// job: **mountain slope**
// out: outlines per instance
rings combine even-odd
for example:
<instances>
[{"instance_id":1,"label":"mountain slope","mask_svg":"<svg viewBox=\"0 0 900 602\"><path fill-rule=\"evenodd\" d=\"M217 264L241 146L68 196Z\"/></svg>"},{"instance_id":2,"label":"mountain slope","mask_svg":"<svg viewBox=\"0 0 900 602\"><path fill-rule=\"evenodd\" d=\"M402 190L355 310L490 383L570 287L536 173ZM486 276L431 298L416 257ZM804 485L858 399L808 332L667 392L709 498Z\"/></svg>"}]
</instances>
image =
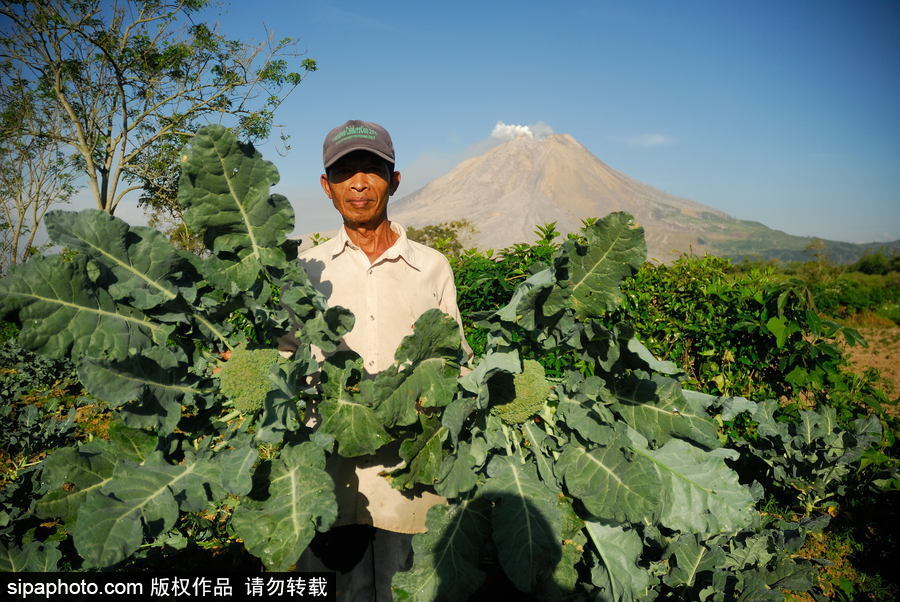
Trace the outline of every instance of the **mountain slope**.
<instances>
[{"instance_id":1,"label":"mountain slope","mask_svg":"<svg viewBox=\"0 0 900 602\"><path fill-rule=\"evenodd\" d=\"M628 211L645 228L650 260L666 261L683 252L708 253L737 257L752 256L805 259L804 247L813 239L793 236L768 228L761 223L737 220L714 208L666 193L610 168L569 135L554 135L542 138L519 137L463 162L450 172L409 195L391 202L389 216L404 224L418 227L466 218L476 226L477 232L465 242L473 246L498 249L518 242L531 242L537 225L555 221L562 234L578 230L585 217L601 217L613 211ZM863 253L862 246L849 243L832 243L827 246L838 261L852 261ZM888 248L898 248L898 243L887 243Z\"/></svg>"}]
</instances>

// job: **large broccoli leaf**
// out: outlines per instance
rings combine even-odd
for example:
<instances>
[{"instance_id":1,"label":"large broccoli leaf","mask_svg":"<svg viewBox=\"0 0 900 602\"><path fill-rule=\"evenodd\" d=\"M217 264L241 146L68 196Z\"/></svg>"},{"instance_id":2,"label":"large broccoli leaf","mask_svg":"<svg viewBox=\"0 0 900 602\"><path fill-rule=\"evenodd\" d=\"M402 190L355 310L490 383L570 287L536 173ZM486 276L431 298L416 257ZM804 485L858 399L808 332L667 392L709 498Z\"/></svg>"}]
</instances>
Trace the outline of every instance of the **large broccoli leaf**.
<instances>
[{"instance_id":1,"label":"large broccoli leaf","mask_svg":"<svg viewBox=\"0 0 900 602\"><path fill-rule=\"evenodd\" d=\"M520 355L518 351L486 353L476 365L474 370L458 379L460 386L464 389L476 395L476 408L483 409L488 406L490 399L489 382L494 375L504 372L511 373L520 373L522 368ZM455 429L451 429L451 433L455 433Z\"/></svg>"},{"instance_id":2,"label":"large broccoli leaf","mask_svg":"<svg viewBox=\"0 0 900 602\"><path fill-rule=\"evenodd\" d=\"M429 509L426 524L427 532L413 536L413 566L407 571L396 573L392 581L392 587L396 599L418 602L466 600L479 587L485 574L478 569L479 557L489 530L490 503L482 497L471 500L464 500L452 506L436 505Z\"/></svg>"},{"instance_id":3,"label":"large broccoli leaf","mask_svg":"<svg viewBox=\"0 0 900 602\"><path fill-rule=\"evenodd\" d=\"M609 385L617 401L612 407L628 424L657 446L662 445L673 437L677 437L694 441L708 448L715 448L720 446L717 436L717 427L697 402L692 402L682 394L680 386L675 380L659 374L650 375L645 373L638 372L619 378Z\"/></svg>"},{"instance_id":4,"label":"large broccoli leaf","mask_svg":"<svg viewBox=\"0 0 900 602\"><path fill-rule=\"evenodd\" d=\"M379 375L372 385L373 390L367 393L375 398L373 405L377 414L387 426L406 426L415 423L419 412L424 408L433 408L445 406L451 402L457 390L457 379L459 368L444 358L429 358L406 370L395 373L388 371Z\"/></svg>"},{"instance_id":5,"label":"large broccoli leaf","mask_svg":"<svg viewBox=\"0 0 900 602\"><path fill-rule=\"evenodd\" d=\"M329 475L324 471L325 457L322 449L309 442L283 448L280 456L272 461L267 498L263 500L247 499L235 511L232 520L236 535L243 539L248 551L260 558L268 570L285 571L296 562L313 537L315 530L323 531L329 528L337 516L337 505L334 493L334 485Z\"/></svg>"},{"instance_id":6,"label":"large broccoli leaf","mask_svg":"<svg viewBox=\"0 0 900 602\"><path fill-rule=\"evenodd\" d=\"M252 438L246 435L235 438L230 442L231 448L216 454L216 460L219 464L223 476L222 485L229 493L242 496L250 493L252 486L252 469L259 456L257 446L253 444Z\"/></svg>"},{"instance_id":7,"label":"large broccoli leaf","mask_svg":"<svg viewBox=\"0 0 900 602\"><path fill-rule=\"evenodd\" d=\"M495 501L495 507L492 513L493 537L498 549L498 556L506 574L515 586L523 591L531 591L542 574L553 569L561 557L561 524L560 511L555 498L547 495L546 487L541 483L533 466L520 463L518 458L503 456L494 456L488 467L489 478L478 492Z\"/></svg>"},{"instance_id":8,"label":"large broccoli leaf","mask_svg":"<svg viewBox=\"0 0 900 602\"><path fill-rule=\"evenodd\" d=\"M517 324L530 333L538 333L546 326L554 324L559 318L559 311L561 307L550 308L542 307L556 282L555 270L551 267L531 275L516 288L507 304L495 312L491 319L495 321L508 322ZM543 309L550 311L549 315L545 316Z\"/></svg>"},{"instance_id":9,"label":"large broccoli leaf","mask_svg":"<svg viewBox=\"0 0 900 602\"><path fill-rule=\"evenodd\" d=\"M109 439L97 439L77 447L67 447L56 450L43 462L43 479L49 491L36 502L35 509L37 515L44 518L61 518L70 529L74 526L80 505L92 491L99 491L112 480L116 463L123 459L139 464L149 458L157 446L158 438L147 432L130 428L115 422L109 426Z\"/></svg>"},{"instance_id":10,"label":"large broccoli leaf","mask_svg":"<svg viewBox=\"0 0 900 602\"><path fill-rule=\"evenodd\" d=\"M443 443L447 436L447 430L437 418L421 418L422 431L415 438L403 440L399 450L399 455L405 462L404 467L392 473L392 486L399 489L409 489L418 483L433 485L438 478L444 456Z\"/></svg>"},{"instance_id":11,"label":"large broccoli leaf","mask_svg":"<svg viewBox=\"0 0 900 602\"><path fill-rule=\"evenodd\" d=\"M334 436L338 443L338 451L344 458L374 453L381 446L391 441L374 409L365 403L358 392L359 384L363 372L362 361L357 354L350 352L339 352L327 359L322 370L322 398L318 406L322 419L320 431Z\"/></svg>"},{"instance_id":12,"label":"large broccoli leaf","mask_svg":"<svg viewBox=\"0 0 900 602\"><path fill-rule=\"evenodd\" d=\"M599 587L597 599L606 602L624 602L643 599L650 583L649 574L637 564L643 548L642 541L636 532L619 526L609 526L598 522L587 521L586 528L597 554L603 563L594 567L592 573L593 583Z\"/></svg>"},{"instance_id":13,"label":"large broccoli leaf","mask_svg":"<svg viewBox=\"0 0 900 602\"><path fill-rule=\"evenodd\" d=\"M623 212L615 212L583 229L587 244L583 245L574 240L568 240L561 246L554 264L558 285L547 300L544 310L545 314L566 306L573 308L577 316L582 318L600 315L617 307L621 300L620 284L624 278L634 273L646 257L646 246L642 228L635 226L632 216Z\"/></svg>"},{"instance_id":14,"label":"large broccoli leaf","mask_svg":"<svg viewBox=\"0 0 900 602\"><path fill-rule=\"evenodd\" d=\"M454 453L445 455L441 464L441 468L435 488L438 494L450 498L458 497L462 494L472 490L477 485L478 479L475 471L477 467L475 459L471 453L472 445L468 440L459 443Z\"/></svg>"},{"instance_id":15,"label":"large broccoli leaf","mask_svg":"<svg viewBox=\"0 0 900 602\"><path fill-rule=\"evenodd\" d=\"M85 568L101 568L117 563L131 555L140 546L143 536L140 505L127 503L105 495L96 490L91 490L84 498L78 510L79 519L70 530L77 550L84 560ZM177 513L177 508L167 508L166 514L171 526ZM158 511L155 516L161 516Z\"/></svg>"},{"instance_id":16,"label":"large broccoli leaf","mask_svg":"<svg viewBox=\"0 0 900 602\"><path fill-rule=\"evenodd\" d=\"M674 556L674 563L670 560L674 567L664 580L666 584L673 587L684 585L693 588L700 574L713 571L725 562L725 553L719 546L713 545L707 548L696 535L682 535L669 544L666 551L667 555Z\"/></svg>"},{"instance_id":17,"label":"large broccoli leaf","mask_svg":"<svg viewBox=\"0 0 900 602\"><path fill-rule=\"evenodd\" d=\"M0 541L0 572L10 573L15 572L49 572L56 571L58 563L62 556L58 548L60 542L54 541L43 542L35 541L29 541L20 548L14 546L8 547Z\"/></svg>"},{"instance_id":18,"label":"large broccoli leaf","mask_svg":"<svg viewBox=\"0 0 900 602\"><path fill-rule=\"evenodd\" d=\"M671 439L661 448L651 451L638 441L630 448L639 456L650 459L656 466L659 474L661 487L666 493L666 504L662 507L659 522L670 529L701 534L710 534L740 530L752 524L755 516L753 509L755 500L750 490L738 482L738 475L725 464L725 458L737 457L737 451L721 449L708 452L677 439Z\"/></svg>"},{"instance_id":19,"label":"large broccoli leaf","mask_svg":"<svg viewBox=\"0 0 900 602\"><path fill-rule=\"evenodd\" d=\"M49 492L36 502L35 510L37 515L46 518L57 517L62 519L70 529L73 525L81 505L91 491L98 491L112 479L116 457L104 452L107 445L101 440L96 440L79 448L67 447L56 450L44 462L44 477L48 484Z\"/></svg>"},{"instance_id":20,"label":"large broccoli leaf","mask_svg":"<svg viewBox=\"0 0 900 602\"><path fill-rule=\"evenodd\" d=\"M221 283L238 282L239 287L252 280L263 265L279 267L285 265L286 259L281 246L294 225L294 215L289 201L281 195L269 195L269 188L279 181L277 170L271 162L265 161L251 145L238 143L234 134L222 126L210 125L199 130L182 156L182 170L179 182L179 200L185 208L184 221L194 231L203 232L207 247L213 251L220 262L213 273L222 275ZM245 266L235 273L231 268L238 265Z\"/></svg>"},{"instance_id":21,"label":"large broccoli leaf","mask_svg":"<svg viewBox=\"0 0 900 602\"><path fill-rule=\"evenodd\" d=\"M78 512L77 524L71 531L76 547L88 567L100 568L115 564L131 555L141 543L143 535L142 521L153 538L173 527L180 510L197 511L205 507L208 500L207 491L220 492L221 476L218 465L207 458L187 454L183 462L173 465L164 460L161 454L155 453L139 465L126 460L116 465L112 479L106 482L99 491L95 489L88 493Z\"/></svg>"},{"instance_id":22,"label":"large broccoli leaf","mask_svg":"<svg viewBox=\"0 0 900 602\"><path fill-rule=\"evenodd\" d=\"M443 407L450 403L456 393L461 355L459 329L456 322L438 309L430 309L422 314L415 322L413 332L402 340L395 354L396 366L379 374L365 394L372 399L371 403L386 426L408 426L415 422L420 412L427 412L424 408Z\"/></svg>"},{"instance_id":23,"label":"large broccoli leaf","mask_svg":"<svg viewBox=\"0 0 900 602\"><path fill-rule=\"evenodd\" d=\"M571 238L562 244L553 259L552 265L531 275L515 289L508 304L492 314L487 320L495 330L496 348L504 350L510 346L509 324L516 324L529 336L548 349L565 344L578 347L586 343L590 346L594 337L588 336L586 341L579 341L582 327L575 318L587 319L599 316L615 308L621 301L620 285L623 279L636 271L646 256L646 246L642 228L634 227L633 218L626 213L612 213L598 222L585 226L582 231L586 240L584 244Z\"/></svg>"},{"instance_id":24,"label":"large broccoli leaf","mask_svg":"<svg viewBox=\"0 0 900 602\"><path fill-rule=\"evenodd\" d=\"M630 453L630 444L621 433L605 446L588 449L574 443L567 445L557 463L557 470L571 495L581 500L590 513L598 518L620 522L654 522L658 514L663 492L660 488L660 478L652 463L641 457Z\"/></svg>"},{"instance_id":25,"label":"large broccoli leaf","mask_svg":"<svg viewBox=\"0 0 900 602\"><path fill-rule=\"evenodd\" d=\"M437 308L433 308L424 312L416 321L413 327L413 333L403 338L395 353L395 360L401 364L409 363L416 364L426 359L442 357L454 359L459 359L461 343L458 325L454 319Z\"/></svg>"},{"instance_id":26,"label":"large broccoli leaf","mask_svg":"<svg viewBox=\"0 0 900 602\"><path fill-rule=\"evenodd\" d=\"M6 277L0 281L0 314L18 310L22 326L18 341L26 348L53 357L105 357L112 360L120 360L152 345L164 345L174 326L157 323L135 309L116 303L108 292L94 287L87 275L86 259L82 256L69 261L60 256L34 258L26 264L14 267Z\"/></svg>"},{"instance_id":27,"label":"large broccoli leaf","mask_svg":"<svg viewBox=\"0 0 900 602\"><path fill-rule=\"evenodd\" d=\"M149 427L157 429L163 434L171 433L181 416L181 405L191 403L194 398L209 395L209 389L201 387L199 377L190 374L181 366L175 354L162 346L117 362L86 359L79 365L79 377L87 389L98 398L115 407L125 404L124 418L129 425L139 427Z\"/></svg>"},{"instance_id":28,"label":"large broccoli leaf","mask_svg":"<svg viewBox=\"0 0 900 602\"><path fill-rule=\"evenodd\" d=\"M49 236L56 243L82 252L111 272L113 280L108 287L109 292L116 300L128 300L132 306L145 310L175 299L181 291L191 301L196 289L180 290L174 280L179 274L179 269L183 261L164 235L150 228L132 227L122 220L102 211L89 209L76 213L57 211L48 212L45 219Z\"/></svg>"}]
</instances>

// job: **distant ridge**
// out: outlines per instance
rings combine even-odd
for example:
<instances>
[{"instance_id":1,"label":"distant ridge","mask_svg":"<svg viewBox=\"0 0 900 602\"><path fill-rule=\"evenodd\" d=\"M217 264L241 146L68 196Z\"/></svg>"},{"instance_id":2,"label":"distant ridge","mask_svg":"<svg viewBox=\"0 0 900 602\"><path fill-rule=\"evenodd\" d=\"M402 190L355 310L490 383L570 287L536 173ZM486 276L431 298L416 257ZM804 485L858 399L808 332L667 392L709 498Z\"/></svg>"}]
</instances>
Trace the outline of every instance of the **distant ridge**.
<instances>
[{"instance_id":1,"label":"distant ridge","mask_svg":"<svg viewBox=\"0 0 900 602\"><path fill-rule=\"evenodd\" d=\"M644 227L648 245L648 259L667 262L681 253L712 254L737 258L758 257L763 259L802 260L810 256L804 249L814 238L793 236L767 227L761 223L738 220L717 209L667 193L636 180L606 165L570 135L557 134L539 138L517 137L478 156L462 162L450 172L408 195L391 202L388 216L405 225L418 227L467 218L479 229L466 243L484 249L498 249L516 243L533 241L536 226L553 221L563 234L578 230L586 217L602 217L613 211L628 211ZM826 252L837 262L855 261L868 248L900 249L900 241L862 245L826 240Z\"/></svg>"}]
</instances>

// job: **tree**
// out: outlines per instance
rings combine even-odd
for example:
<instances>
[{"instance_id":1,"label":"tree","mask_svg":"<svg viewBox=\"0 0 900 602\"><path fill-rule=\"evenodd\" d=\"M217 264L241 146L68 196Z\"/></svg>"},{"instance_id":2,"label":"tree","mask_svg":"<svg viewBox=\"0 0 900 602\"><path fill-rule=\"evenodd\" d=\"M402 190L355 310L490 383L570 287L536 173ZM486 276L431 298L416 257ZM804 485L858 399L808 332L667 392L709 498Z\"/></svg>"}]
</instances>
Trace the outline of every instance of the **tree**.
<instances>
[{"instance_id":1,"label":"tree","mask_svg":"<svg viewBox=\"0 0 900 602\"><path fill-rule=\"evenodd\" d=\"M4 273L10 266L21 262L35 251L35 237L45 214L53 204L68 201L75 191L76 172L73 158L64 154L57 140L47 133L57 130L63 117L28 88L27 82L6 69L0 69L0 74L7 83L0 91L0 152L4 159L0 164L0 273Z\"/></svg>"},{"instance_id":2,"label":"tree","mask_svg":"<svg viewBox=\"0 0 900 602\"><path fill-rule=\"evenodd\" d=\"M801 265L799 271L799 275L806 280L810 282L825 282L833 278L840 270L833 264L829 261L828 252L828 245L824 240L817 238L813 238L803 249L811 255L812 260Z\"/></svg>"},{"instance_id":3,"label":"tree","mask_svg":"<svg viewBox=\"0 0 900 602\"><path fill-rule=\"evenodd\" d=\"M0 35L0 58L22 74L33 90L65 116L47 136L74 150L98 209L113 213L127 193L143 189L142 203L155 210L180 215L176 197L178 153L197 126L209 121L229 122L241 136L254 141L270 134L275 109L301 81L301 74L316 70L315 62L308 58L299 62L299 71L292 70L287 59L298 58L291 39L276 40L270 35L263 44L253 45L225 38L208 25L192 20L205 6L208 0L0 0L0 15L7 20ZM22 129L24 137L36 133Z\"/></svg>"},{"instance_id":4,"label":"tree","mask_svg":"<svg viewBox=\"0 0 900 602\"><path fill-rule=\"evenodd\" d=\"M476 229L468 219L463 219L434 225L427 225L421 228L407 227L407 234L410 239L431 247L447 255L458 255L462 253L464 239L473 234Z\"/></svg>"},{"instance_id":5,"label":"tree","mask_svg":"<svg viewBox=\"0 0 900 602\"><path fill-rule=\"evenodd\" d=\"M860 259L850 266L850 269L867 274L886 274L892 271L896 271L900 260L900 255L895 253L890 256L886 254L882 247L874 251L866 251Z\"/></svg>"}]
</instances>

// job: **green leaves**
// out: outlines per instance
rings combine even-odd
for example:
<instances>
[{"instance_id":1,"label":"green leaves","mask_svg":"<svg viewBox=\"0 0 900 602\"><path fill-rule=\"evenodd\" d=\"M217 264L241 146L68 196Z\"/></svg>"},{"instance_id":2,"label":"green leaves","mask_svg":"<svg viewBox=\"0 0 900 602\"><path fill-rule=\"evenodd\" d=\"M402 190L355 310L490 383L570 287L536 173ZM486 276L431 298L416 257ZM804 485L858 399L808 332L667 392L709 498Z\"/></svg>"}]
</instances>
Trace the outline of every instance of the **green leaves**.
<instances>
[{"instance_id":1,"label":"green leaves","mask_svg":"<svg viewBox=\"0 0 900 602\"><path fill-rule=\"evenodd\" d=\"M27 348L52 357L106 357L112 360L120 360L153 344L164 344L173 327L156 322L134 309L118 303L104 289L96 289L85 281L86 260L82 257L67 261L58 256L36 258L24 265L16 266L0 283L0 312L5 313L17 310L23 326L19 338L20 343Z\"/></svg>"},{"instance_id":2,"label":"green leaves","mask_svg":"<svg viewBox=\"0 0 900 602\"><path fill-rule=\"evenodd\" d=\"M79 367L79 376L83 384L95 395L113 407L126 404L125 419L131 426L154 428L165 434L173 430L181 416L181 405L190 403L194 398L207 394L208 390L201 387L199 378L178 369L179 363L177 356L164 347L158 347L118 362L110 362L88 359L84 360Z\"/></svg>"},{"instance_id":3,"label":"green leaves","mask_svg":"<svg viewBox=\"0 0 900 602\"><path fill-rule=\"evenodd\" d=\"M196 135L182 157L182 174L180 178L178 200L185 208L184 218L188 228L203 233L207 247L214 252L219 261L209 275L221 285L232 282L239 289L249 287L262 266L284 266L286 257L281 248L286 236L293 228L293 212L287 199L280 195L269 195L269 187L278 182L278 174L273 164L263 160L250 144L239 144L234 135L222 126L208 126Z\"/></svg>"},{"instance_id":4,"label":"green leaves","mask_svg":"<svg viewBox=\"0 0 900 602\"><path fill-rule=\"evenodd\" d=\"M721 593L766 598L780 587L805 587L806 566L787 557L799 547L805 527L763 528L754 504L762 496L759 485L743 486L728 463L738 452L721 448L717 423L749 417L764 451L741 448L763 459L773 482L803 492L807 513L827 504L864 450L882 434L877 418L860 419L845 433L835 411L800 412L792 423L781 420L778 403L716 398L681 390L689 376L654 354L663 340L639 342L636 327L614 312L624 298L621 287L646 255L642 232L626 214L611 214L555 248L547 238L533 257L541 262L508 278L521 283L501 310L483 313L487 351L463 377L458 324L435 308L424 313L395 352L395 365L377 375L365 374L360 356L340 349L355 319L345 308L330 307L292 258L296 246L285 239L294 222L289 203L268 190L278 179L273 166L221 127L201 129L184 153L180 195L190 227L203 231L212 256L202 259L177 252L158 232L128 225L101 212L52 213L47 222L52 237L70 250L64 258L37 258L0 282L0 311L19 313L23 343L44 353L77 358L80 381L118 415L109 438L55 451L42 463L45 492L33 507L40 518L62 518L58 534L70 533L85 568L113 567L148 545L187 541L184 514L233 508L221 537L238 539L272 571L290 570L317 531L327 530L338 514L332 479L324 469L327 453L361 457L392 443L404 462L385 477L404 492L432 487L449 502L429 510L427 532L415 535L413 567L394 576L394 594L404 600L466 599L480 587L483 563L498 563L515 587L545 599L639 600L662 594L688 599L717 599ZM215 371L234 348L271 349L282 336L297 344L297 353L268 373L262 410L250 420L235 419ZM760 293L754 303L777 299L752 319L728 325L736 331L750 330L789 353L798 319L787 294L769 298ZM541 389L531 388L538 402L515 420L501 421L493 412L501 402L498 384L524 372L540 373ZM0 548L0 570L55 568L61 552L53 543L20 540ZM691 375L741 363L737 347L718 354L706 332L687 331L677 341L693 340ZM790 383L797 386L823 379L821 367L790 358ZM709 294L730 295L728 288L716 282L701 285ZM318 375L310 344L325 352ZM815 351L832 359L837 352L823 345ZM719 369L720 390L731 385ZM837 332L819 319L819 331ZM495 287L500 275L479 285Z\"/></svg>"},{"instance_id":5,"label":"green leaves","mask_svg":"<svg viewBox=\"0 0 900 602\"><path fill-rule=\"evenodd\" d=\"M406 467L393 473L392 486L401 489L409 489L418 483L433 485L439 476L444 455L442 447L447 437L447 430L437 418L422 419L422 431L416 438L404 440L399 449L400 457L408 463Z\"/></svg>"},{"instance_id":6,"label":"green leaves","mask_svg":"<svg viewBox=\"0 0 900 602\"><path fill-rule=\"evenodd\" d=\"M77 523L72 532L76 547L88 566L98 568L115 564L129 556L141 543L143 533L142 522L154 538L173 527L180 509L196 512L206 506L207 498L206 487L216 491L221 478L218 466L205 457L187 456L180 465L172 465L157 454L149 457L142 463L120 462L115 466L113 477L99 489L88 492L79 510Z\"/></svg>"},{"instance_id":7,"label":"green leaves","mask_svg":"<svg viewBox=\"0 0 900 602\"><path fill-rule=\"evenodd\" d=\"M57 570L57 565L62 556L58 549L58 542L48 542L30 541L21 548L15 547L8 547L0 542L0 572L53 572Z\"/></svg>"},{"instance_id":8,"label":"green leaves","mask_svg":"<svg viewBox=\"0 0 900 602\"><path fill-rule=\"evenodd\" d=\"M323 531L329 528L337 516L337 506L334 495L334 484L324 470L325 458L321 449L309 442L284 448L279 457L271 462L268 495L265 499L248 499L235 511L232 524L238 537L243 539L248 551L261 558L268 571L286 571L296 562L313 537L315 530Z\"/></svg>"},{"instance_id":9,"label":"green leaves","mask_svg":"<svg viewBox=\"0 0 900 602\"><path fill-rule=\"evenodd\" d=\"M662 445L674 437L687 439L709 448L719 447L716 426L698 403L692 403L683 395L677 381L655 373L653 376L636 374L618 379L611 385L612 391L618 401L611 406L630 426L656 445Z\"/></svg>"},{"instance_id":10,"label":"green leaves","mask_svg":"<svg viewBox=\"0 0 900 602\"><path fill-rule=\"evenodd\" d=\"M501 332L512 324L520 325L527 335L550 349L578 335L577 321L587 321L605 314L615 308L621 301L620 284L625 277L634 273L647 255L642 229L633 227L633 217L624 213L613 213L582 229L587 244L570 239L563 243L554 255L551 266L528 277L514 292L508 304L492 314L489 319Z\"/></svg>"},{"instance_id":11,"label":"green leaves","mask_svg":"<svg viewBox=\"0 0 900 602\"><path fill-rule=\"evenodd\" d=\"M59 211L49 211L45 218L49 236L57 243L82 252L113 272L108 291L116 299L129 300L134 307L147 310L174 299L181 292L174 281L180 265L184 262L163 234L153 229L130 227L126 222L98 210L86 210L75 214Z\"/></svg>"},{"instance_id":12,"label":"green leaves","mask_svg":"<svg viewBox=\"0 0 900 602\"><path fill-rule=\"evenodd\" d=\"M392 587L396 600L406 600L419 602L464 600L477 590L485 575L478 567L478 559L489 530L489 517L490 507L487 500L477 498L473 500L463 500L452 506L437 505L429 509L427 520L427 532L413 536L413 565L410 570L396 573L392 581Z\"/></svg>"},{"instance_id":13,"label":"green leaves","mask_svg":"<svg viewBox=\"0 0 900 602\"><path fill-rule=\"evenodd\" d=\"M458 368L444 358L429 358L408 369L400 372L387 371L379 375L374 383L372 395L376 396L375 410L386 426L408 426L416 421L419 410L426 408L440 408L450 403L456 393Z\"/></svg>"},{"instance_id":14,"label":"green leaves","mask_svg":"<svg viewBox=\"0 0 900 602\"><path fill-rule=\"evenodd\" d=\"M87 567L104 567L117 563L129 556L140 546L143 535L140 505L133 503L129 504L97 493L93 493L86 497L79 509L80 520L70 529L79 554L83 557ZM175 520L176 508L168 513L169 525ZM157 527L157 534L162 531Z\"/></svg>"},{"instance_id":15,"label":"green leaves","mask_svg":"<svg viewBox=\"0 0 900 602\"><path fill-rule=\"evenodd\" d=\"M599 447L587 448L571 443L565 447L557 462L557 469L569 492L581 500L592 515L606 521L641 523L660 523L673 529L696 533L712 533L733 531L751 524L754 499L749 490L738 483L736 474L724 464L723 458L731 456L723 450L708 452L672 437L659 449L649 449L645 438L621 424L614 437ZM678 418L689 426L697 418Z\"/></svg>"},{"instance_id":16,"label":"green leaves","mask_svg":"<svg viewBox=\"0 0 900 602\"><path fill-rule=\"evenodd\" d=\"M747 488L739 484L737 474L724 463L724 457L736 457L737 453L730 450L706 452L677 439L673 439L657 450L644 450L639 444L631 448L640 456L651 459L657 468L661 489L666 492L666 503L661 508L659 522L667 527L682 531L706 534L739 530L750 525L755 515L753 508L755 499Z\"/></svg>"},{"instance_id":17,"label":"green leaves","mask_svg":"<svg viewBox=\"0 0 900 602\"><path fill-rule=\"evenodd\" d=\"M710 572L723 564L725 560L725 555L722 549L717 546L709 548L701 544L697 536L681 536L672 543L667 550L674 558L674 567L665 580L666 584L673 587L682 586L693 587L700 574Z\"/></svg>"},{"instance_id":18,"label":"green leaves","mask_svg":"<svg viewBox=\"0 0 900 602\"><path fill-rule=\"evenodd\" d=\"M96 442L76 448L70 447L58 449L44 463L44 474L51 490L36 502L36 513L43 518L59 517L69 524L73 524L81 506L88 494L99 489L112 479L115 460L112 454L106 453L106 445Z\"/></svg>"},{"instance_id":19,"label":"green leaves","mask_svg":"<svg viewBox=\"0 0 900 602\"><path fill-rule=\"evenodd\" d=\"M622 297L618 286L624 278L634 273L646 257L646 245L643 234L643 228L635 227L633 218L626 213L618 212L609 215L583 230L587 240L584 246L571 239L562 244L554 265L558 280L558 288L552 292L546 304L551 305L570 306L580 319L604 314L618 306Z\"/></svg>"},{"instance_id":20,"label":"green leaves","mask_svg":"<svg viewBox=\"0 0 900 602\"><path fill-rule=\"evenodd\" d=\"M457 322L437 309L430 309L415 322L413 333L403 339L396 353L397 365L381 373L373 380L362 380L363 370L360 358L349 352L338 352L327 359L322 371L323 398L318 409L324 418L320 430L335 436L340 454L349 457L371 453L392 439L385 428L410 426L433 411L450 403L457 391L458 362L461 358L459 331ZM447 429L440 429L441 440L429 440L436 428L425 428L418 442L405 442L405 457L414 472L397 480L396 487L410 487L416 482L433 484L442 459L441 442L447 435ZM431 455L430 459L412 457L423 451ZM435 420L421 424L436 424Z\"/></svg>"},{"instance_id":21,"label":"green leaves","mask_svg":"<svg viewBox=\"0 0 900 602\"><path fill-rule=\"evenodd\" d=\"M323 367L322 374L322 385L323 397L319 405L319 411L322 416L320 431L334 436L338 443L338 451L344 458L374 453L377 449L391 440L373 408L364 402L359 394L359 385L363 371L362 360L353 352L340 352L330 357Z\"/></svg>"},{"instance_id":22,"label":"green leaves","mask_svg":"<svg viewBox=\"0 0 900 602\"><path fill-rule=\"evenodd\" d=\"M432 308L424 312L415 322L412 334L402 340L395 354L396 361L402 365L406 363L416 364L430 358L440 358L461 359L459 329L455 320L437 308Z\"/></svg>"},{"instance_id":23,"label":"green leaves","mask_svg":"<svg viewBox=\"0 0 900 602\"><path fill-rule=\"evenodd\" d=\"M594 584L599 587L599 600L615 602L636 600L643 598L650 583L649 575L637 563L643 547L641 540L635 531L616 526L608 526L598 522L588 521L585 526L602 564L594 568L592 575Z\"/></svg>"},{"instance_id":24,"label":"green leaves","mask_svg":"<svg viewBox=\"0 0 900 602\"><path fill-rule=\"evenodd\" d=\"M489 477L479 492L497 502L492 514L492 520L500 561L507 575L518 588L524 591L531 591L542 572L553 568L560 558L560 512L552 498L548 501L547 493L532 466L520 464L516 459L497 455L491 462L488 468Z\"/></svg>"},{"instance_id":25,"label":"green leaves","mask_svg":"<svg viewBox=\"0 0 900 602\"><path fill-rule=\"evenodd\" d=\"M791 423L779 420L776 414L779 409L778 403L772 400L757 404L743 400L741 407L748 409L751 417L758 424L757 429L764 443L751 450L755 455L763 459L770 468L769 480L796 493L799 501L808 512L831 505L833 497L845 491L845 479L851 472L865 449L881 438L882 428L880 421L874 416L856 419L847 430L839 428L835 408L801 410L797 420ZM742 446L747 452L748 443Z\"/></svg>"},{"instance_id":26,"label":"green leaves","mask_svg":"<svg viewBox=\"0 0 900 602\"><path fill-rule=\"evenodd\" d=\"M569 492L584 503L589 512L596 517L621 522L655 522L661 501L658 474L651 463L629 452L629 442L621 435L606 446L589 450L577 445L568 446L558 460L557 467Z\"/></svg>"}]
</instances>

